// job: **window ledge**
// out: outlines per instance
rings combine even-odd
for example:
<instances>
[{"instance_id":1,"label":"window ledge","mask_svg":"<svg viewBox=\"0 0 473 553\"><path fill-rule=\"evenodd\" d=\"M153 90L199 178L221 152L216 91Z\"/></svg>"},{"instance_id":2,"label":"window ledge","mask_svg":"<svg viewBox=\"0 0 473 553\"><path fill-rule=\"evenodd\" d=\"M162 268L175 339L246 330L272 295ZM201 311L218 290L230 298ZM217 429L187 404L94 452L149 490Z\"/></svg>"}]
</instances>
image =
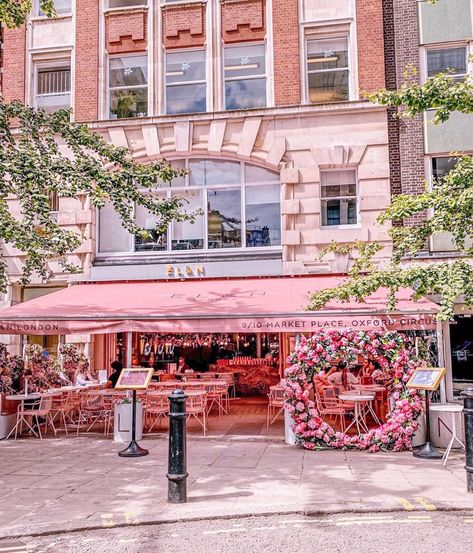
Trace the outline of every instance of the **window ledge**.
<instances>
[{"instance_id":1,"label":"window ledge","mask_svg":"<svg viewBox=\"0 0 473 553\"><path fill-rule=\"evenodd\" d=\"M53 22L59 20L72 19L73 15L72 11L71 13L63 14L58 14L58 15L54 17L42 16L33 16L29 19L32 23L37 22Z\"/></svg>"},{"instance_id":2,"label":"window ledge","mask_svg":"<svg viewBox=\"0 0 473 553\"><path fill-rule=\"evenodd\" d=\"M103 10L104 16L117 14L128 13L133 12L148 11L148 5L143 4L143 5L119 7L113 8L107 8Z\"/></svg>"},{"instance_id":3,"label":"window ledge","mask_svg":"<svg viewBox=\"0 0 473 553\"><path fill-rule=\"evenodd\" d=\"M167 2L160 5L161 10L171 9L175 7L181 7L189 5L202 4L202 5L207 3L207 0L176 0L172 2Z\"/></svg>"}]
</instances>

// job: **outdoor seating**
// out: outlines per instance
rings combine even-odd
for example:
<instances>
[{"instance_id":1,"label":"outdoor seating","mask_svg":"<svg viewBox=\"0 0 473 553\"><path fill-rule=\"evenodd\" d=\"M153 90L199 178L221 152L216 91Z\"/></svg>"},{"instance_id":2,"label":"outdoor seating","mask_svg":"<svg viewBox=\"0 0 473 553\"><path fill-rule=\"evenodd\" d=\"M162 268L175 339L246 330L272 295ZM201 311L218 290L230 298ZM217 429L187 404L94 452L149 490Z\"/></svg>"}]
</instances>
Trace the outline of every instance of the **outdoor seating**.
<instances>
[{"instance_id":1,"label":"outdoor seating","mask_svg":"<svg viewBox=\"0 0 473 553\"><path fill-rule=\"evenodd\" d=\"M228 393L228 388L226 383L205 383L205 389L207 393L207 414L211 413L210 412L215 404L218 408L218 412L219 418L223 413L228 414L228 411L226 403L226 397Z\"/></svg>"},{"instance_id":2,"label":"outdoor seating","mask_svg":"<svg viewBox=\"0 0 473 553\"><path fill-rule=\"evenodd\" d=\"M283 411L285 399L285 394L283 386L274 386L270 388L268 396L269 401L267 409L267 422L266 426L268 429L271 423L272 425Z\"/></svg>"},{"instance_id":3,"label":"outdoor seating","mask_svg":"<svg viewBox=\"0 0 473 553\"><path fill-rule=\"evenodd\" d=\"M347 413L351 410L345 403L334 397L329 397L316 393L316 403L320 416L325 417L323 416L333 417L340 420L340 425L342 433L345 431L345 417Z\"/></svg>"},{"instance_id":4,"label":"outdoor seating","mask_svg":"<svg viewBox=\"0 0 473 553\"><path fill-rule=\"evenodd\" d=\"M169 410L169 402L167 396L161 392L149 392L146 396L146 404L144 407L144 427L147 428L148 433L151 432L157 422L159 423L158 426L160 426L162 418L167 418Z\"/></svg>"},{"instance_id":5,"label":"outdoor seating","mask_svg":"<svg viewBox=\"0 0 473 553\"><path fill-rule=\"evenodd\" d=\"M84 393L79 410L77 429L77 433L78 435L83 423L87 427L86 432L89 432L94 425L103 421L104 429L104 434L108 436L111 426L113 411L110 405L105 405L103 396L102 396L96 391L88 391Z\"/></svg>"},{"instance_id":6,"label":"outdoor seating","mask_svg":"<svg viewBox=\"0 0 473 553\"><path fill-rule=\"evenodd\" d=\"M42 435L40 425L40 416L44 421L45 426L44 433L46 433L48 425L56 435L56 431L51 414L53 396L44 395L39 399L33 401L30 405L25 407L23 402L19 405L17 413L17 419L15 427L15 440L17 439L18 431L22 432L23 422L29 428L30 432L41 439L42 439ZM34 422L36 422L36 431L35 428Z\"/></svg>"},{"instance_id":7,"label":"outdoor seating","mask_svg":"<svg viewBox=\"0 0 473 553\"><path fill-rule=\"evenodd\" d=\"M194 392L190 394L186 403L186 407L187 421L192 417L196 419L203 428L204 436L206 436L207 426L207 415L206 411L207 395L205 391L201 392Z\"/></svg>"},{"instance_id":8,"label":"outdoor seating","mask_svg":"<svg viewBox=\"0 0 473 553\"><path fill-rule=\"evenodd\" d=\"M69 414L78 406L75 402L71 392L66 392L59 396L53 397L52 402L51 414L53 423L57 418L59 421L59 428L64 429L65 433L68 434L67 421Z\"/></svg>"}]
</instances>

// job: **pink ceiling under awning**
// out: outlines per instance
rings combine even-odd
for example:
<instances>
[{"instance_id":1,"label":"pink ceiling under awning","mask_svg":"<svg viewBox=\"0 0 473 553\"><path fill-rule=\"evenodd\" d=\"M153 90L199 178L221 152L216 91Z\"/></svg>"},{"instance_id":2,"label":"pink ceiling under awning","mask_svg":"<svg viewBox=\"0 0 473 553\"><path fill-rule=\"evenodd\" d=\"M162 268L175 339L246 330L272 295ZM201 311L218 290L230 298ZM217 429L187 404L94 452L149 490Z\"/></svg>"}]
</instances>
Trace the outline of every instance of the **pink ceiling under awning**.
<instances>
[{"instance_id":1,"label":"pink ceiling under awning","mask_svg":"<svg viewBox=\"0 0 473 553\"><path fill-rule=\"evenodd\" d=\"M386 312L387 292L381 290L362 303L347 303L331 302L323 309L316 312L304 311L310 293L335 286L341 282L341 278L325 276L248 278L232 279L208 279L173 281L82 283L5 309L0 311L0 334L60 334L107 333L133 331L150 332L308 332L322 328L397 329L431 329L436 327L435 314L439 307L425 298L415 302L410 299L411 290L405 289L399 292L396 313Z\"/></svg>"}]
</instances>

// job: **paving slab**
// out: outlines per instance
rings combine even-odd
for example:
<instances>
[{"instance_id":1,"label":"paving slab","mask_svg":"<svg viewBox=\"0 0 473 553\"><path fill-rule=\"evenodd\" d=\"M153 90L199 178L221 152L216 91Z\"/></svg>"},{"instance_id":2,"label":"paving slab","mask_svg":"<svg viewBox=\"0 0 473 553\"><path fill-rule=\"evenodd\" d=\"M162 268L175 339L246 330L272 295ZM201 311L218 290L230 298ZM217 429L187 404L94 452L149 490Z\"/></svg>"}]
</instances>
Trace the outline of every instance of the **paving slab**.
<instances>
[{"instance_id":1,"label":"paving slab","mask_svg":"<svg viewBox=\"0 0 473 553\"><path fill-rule=\"evenodd\" d=\"M190 435L188 442L188 503L176 505L167 503L167 441L163 435L146 436L141 443L151 451L147 458L121 459L116 453L124 447L100 435L91 434L87 436L60 436L40 441L32 438L0 442L0 538L94 528L209 517L213 518L276 513L330 513L342 511L426 511L438 509L458 509L473 510L473 495L466 492L463 454L454 453L445 468L440 461L427 461L415 458L409 453L372 454L349 451L308 451L267 440L217 439L215 435L205 439Z\"/></svg>"}]
</instances>

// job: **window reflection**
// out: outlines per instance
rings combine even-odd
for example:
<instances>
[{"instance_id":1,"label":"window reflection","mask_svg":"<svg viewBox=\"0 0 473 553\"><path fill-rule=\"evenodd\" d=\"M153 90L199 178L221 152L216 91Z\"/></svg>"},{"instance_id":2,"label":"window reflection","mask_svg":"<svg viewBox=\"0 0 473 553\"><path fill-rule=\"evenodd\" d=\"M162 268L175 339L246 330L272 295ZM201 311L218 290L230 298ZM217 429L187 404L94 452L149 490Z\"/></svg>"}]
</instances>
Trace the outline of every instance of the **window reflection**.
<instances>
[{"instance_id":1,"label":"window reflection","mask_svg":"<svg viewBox=\"0 0 473 553\"><path fill-rule=\"evenodd\" d=\"M194 223L189 221L177 222L173 222L172 235L172 250L185 250L202 249L204 246L204 220L202 214L196 216ZM186 200L183 210L189 214L194 213L203 208L202 191L198 190L173 193L182 197Z\"/></svg>"},{"instance_id":2,"label":"window reflection","mask_svg":"<svg viewBox=\"0 0 473 553\"><path fill-rule=\"evenodd\" d=\"M167 233L160 234L156 229L157 218L145 208L137 204L135 214L137 224L148 232L148 237L140 236L135 236L135 251L163 251L167 249Z\"/></svg>"},{"instance_id":3,"label":"window reflection","mask_svg":"<svg viewBox=\"0 0 473 553\"><path fill-rule=\"evenodd\" d=\"M208 190L208 247L211 249L241 247L241 189L232 189L228 190Z\"/></svg>"},{"instance_id":4,"label":"window reflection","mask_svg":"<svg viewBox=\"0 0 473 553\"><path fill-rule=\"evenodd\" d=\"M275 185L264 185L256 187L246 187L246 208L245 212L246 224L246 247L276 246L281 244L280 192L280 188L278 184Z\"/></svg>"}]
</instances>

